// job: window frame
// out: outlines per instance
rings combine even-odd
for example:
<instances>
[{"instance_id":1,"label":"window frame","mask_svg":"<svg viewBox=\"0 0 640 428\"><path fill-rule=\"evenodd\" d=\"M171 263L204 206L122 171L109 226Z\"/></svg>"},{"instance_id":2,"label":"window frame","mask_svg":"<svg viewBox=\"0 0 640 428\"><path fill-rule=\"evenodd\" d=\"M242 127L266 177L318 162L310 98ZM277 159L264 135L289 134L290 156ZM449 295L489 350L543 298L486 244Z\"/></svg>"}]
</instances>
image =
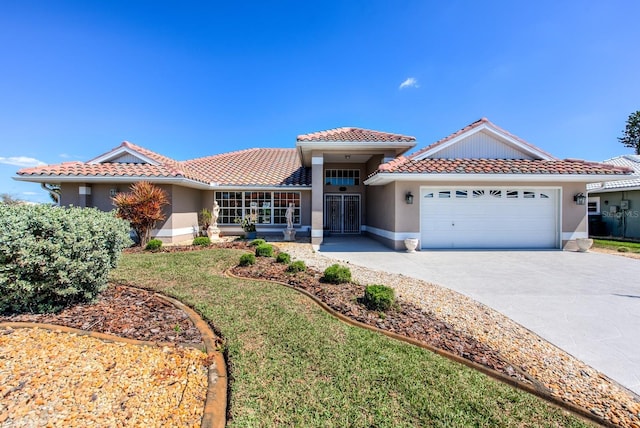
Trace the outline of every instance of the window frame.
<instances>
[{"instance_id":1,"label":"window frame","mask_svg":"<svg viewBox=\"0 0 640 428\"><path fill-rule=\"evenodd\" d=\"M302 196L300 191L280 190L230 190L228 191L214 191L214 198L220 208L218 225L225 226L235 225L235 218L254 217L256 225L273 226L286 225L286 209L290 202L294 202L293 225L301 225L302 212L301 207Z\"/></svg>"}]
</instances>

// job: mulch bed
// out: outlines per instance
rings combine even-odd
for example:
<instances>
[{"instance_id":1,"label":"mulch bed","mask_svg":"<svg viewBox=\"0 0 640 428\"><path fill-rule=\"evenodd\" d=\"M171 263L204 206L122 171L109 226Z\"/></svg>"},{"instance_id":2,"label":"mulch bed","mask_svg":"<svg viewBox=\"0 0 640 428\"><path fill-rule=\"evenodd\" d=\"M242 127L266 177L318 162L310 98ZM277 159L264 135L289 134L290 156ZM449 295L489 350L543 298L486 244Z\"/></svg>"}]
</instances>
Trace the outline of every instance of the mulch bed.
<instances>
[{"instance_id":1,"label":"mulch bed","mask_svg":"<svg viewBox=\"0 0 640 428\"><path fill-rule=\"evenodd\" d=\"M313 294L334 310L354 320L429 344L433 347L444 350L504 374L522 382L539 384L516 368L496 351L468 335L456 330L450 325L413 304L397 300L396 307L383 313L370 310L359 301L364 295L364 285L349 283L336 285L322 281L322 273L310 268L304 272L288 273L285 264L275 262L274 258L257 257L255 265L234 267L230 270L234 275L262 280L271 280L285 283Z\"/></svg>"},{"instance_id":2,"label":"mulch bed","mask_svg":"<svg viewBox=\"0 0 640 428\"><path fill-rule=\"evenodd\" d=\"M165 300L150 291L119 285L112 284L103 292L95 303L74 305L54 314L21 314L6 316L0 315L0 321L19 322L30 322L54 324L90 331L116 335L121 337L145 341L174 343L179 344L202 344L202 339L199 331L184 312Z\"/></svg>"}]
</instances>

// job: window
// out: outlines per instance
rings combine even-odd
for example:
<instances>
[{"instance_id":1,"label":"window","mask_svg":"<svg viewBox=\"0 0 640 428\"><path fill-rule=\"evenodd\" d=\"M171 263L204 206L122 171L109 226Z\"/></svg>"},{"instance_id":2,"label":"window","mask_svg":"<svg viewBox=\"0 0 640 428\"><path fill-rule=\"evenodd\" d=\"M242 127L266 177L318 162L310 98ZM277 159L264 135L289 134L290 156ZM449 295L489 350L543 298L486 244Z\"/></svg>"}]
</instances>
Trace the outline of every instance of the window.
<instances>
[{"instance_id":1,"label":"window","mask_svg":"<svg viewBox=\"0 0 640 428\"><path fill-rule=\"evenodd\" d=\"M588 197L588 214L599 214L601 213L600 208L600 197Z\"/></svg>"},{"instance_id":2,"label":"window","mask_svg":"<svg viewBox=\"0 0 640 428\"><path fill-rule=\"evenodd\" d=\"M441 198L450 198L451 196L451 192L449 191L439 191L438 193L438 197Z\"/></svg>"},{"instance_id":3,"label":"window","mask_svg":"<svg viewBox=\"0 0 640 428\"><path fill-rule=\"evenodd\" d=\"M220 211L218 220L218 224L225 225L235 224L235 219L247 216L254 218L257 224L286 224L286 210L290 202L294 204L294 209L293 220L294 224L300 224L300 205L300 192L259 192L215 192L215 199L218 203L220 207Z\"/></svg>"},{"instance_id":4,"label":"window","mask_svg":"<svg viewBox=\"0 0 640 428\"><path fill-rule=\"evenodd\" d=\"M472 193L473 198L479 198L485 195L485 191L483 190L473 190Z\"/></svg>"},{"instance_id":5,"label":"window","mask_svg":"<svg viewBox=\"0 0 640 428\"><path fill-rule=\"evenodd\" d=\"M431 193L426 193L424 196L424 198L433 198L434 196L433 192L429 192Z\"/></svg>"},{"instance_id":6,"label":"window","mask_svg":"<svg viewBox=\"0 0 640 428\"><path fill-rule=\"evenodd\" d=\"M507 190L506 193L506 197L509 198L518 198L518 191L516 190Z\"/></svg>"},{"instance_id":7,"label":"window","mask_svg":"<svg viewBox=\"0 0 640 428\"><path fill-rule=\"evenodd\" d=\"M468 192L467 190L456 190L456 198L467 198Z\"/></svg>"},{"instance_id":8,"label":"window","mask_svg":"<svg viewBox=\"0 0 640 428\"><path fill-rule=\"evenodd\" d=\"M327 169L325 172L325 185L348 186L356 186L360 184L360 170L349 170Z\"/></svg>"},{"instance_id":9,"label":"window","mask_svg":"<svg viewBox=\"0 0 640 428\"><path fill-rule=\"evenodd\" d=\"M498 198L501 198L502 196L502 190L490 190L489 192L490 196Z\"/></svg>"},{"instance_id":10,"label":"window","mask_svg":"<svg viewBox=\"0 0 640 428\"><path fill-rule=\"evenodd\" d=\"M535 198L536 193L533 191L524 191L523 193L523 197L526 199L528 199Z\"/></svg>"}]
</instances>

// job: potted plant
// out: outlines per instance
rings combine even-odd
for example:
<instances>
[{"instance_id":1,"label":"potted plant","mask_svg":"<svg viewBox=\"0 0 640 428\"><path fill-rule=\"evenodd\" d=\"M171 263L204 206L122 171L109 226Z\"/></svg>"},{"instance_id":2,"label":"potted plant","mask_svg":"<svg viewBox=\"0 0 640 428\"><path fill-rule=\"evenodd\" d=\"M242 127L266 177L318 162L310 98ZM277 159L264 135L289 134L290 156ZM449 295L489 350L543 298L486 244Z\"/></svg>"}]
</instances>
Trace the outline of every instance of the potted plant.
<instances>
[{"instance_id":1,"label":"potted plant","mask_svg":"<svg viewBox=\"0 0 640 428\"><path fill-rule=\"evenodd\" d=\"M201 235L205 236L209 227L211 223L212 218L212 214L207 208L203 208L199 214L199 222L201 226L203 231Z\"/></svg>"},{"instance_id":2,"label":"potted plant","mask_svg":"<svg viewBox=\"0 0 640 428\"><path fill-rule=\"evenodd\" d=\"M245 233L247 239L255 239L257 235L256 226L255 222L248 216L245 216L243 219L237 218L233 222L238 223Z\"/></svg>"}]
</instances>

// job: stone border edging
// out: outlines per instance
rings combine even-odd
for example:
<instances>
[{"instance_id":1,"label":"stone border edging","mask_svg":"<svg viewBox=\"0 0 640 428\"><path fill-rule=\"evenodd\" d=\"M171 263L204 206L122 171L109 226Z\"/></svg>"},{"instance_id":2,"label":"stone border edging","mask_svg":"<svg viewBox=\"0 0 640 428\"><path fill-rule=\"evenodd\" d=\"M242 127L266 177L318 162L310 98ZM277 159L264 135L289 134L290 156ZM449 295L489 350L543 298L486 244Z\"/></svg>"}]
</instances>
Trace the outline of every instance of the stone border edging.
<instances>
[{"instance_id":1,"label":"stone border edging","mask_svg":"<svg viewBox=\"0 0 640 428\"><path fill-rule=\"evenodd\" d=\"M444 350L432 346L424 342L366 324L352 319L328 306L316 296L302 289L297 288L286 283L274 280L243 277L233 274L230 267L224 273L230 277L243 280L250 280L264 282L269 282L284 286L305 295L321 307L324 311L347 324L382 334L386 336L433 352L450 360L464 365L480 372L496 380L536 396L561 409L567 411L584 420L598 424L602 426L615 428L620 426L612 423L608 420L600 417L581 407L568 403L553 395L545 388L535 388L503 374Z\"/></svg>"},{"instance_id":2,"label":"stone border edging","mask_svg":"<svg viewBox=\"0 0 640 428\"><path fill-rule=\"evenodd\" d=\"M227 398L227 376L226 363L221 352L217 351L213 332L208 324L191 308L179 301L170 297L155 292L156 296L167 301L185 312L201 333L208 354L213 355L215 368L210 365L208 368L208 385L203 415L201 424L201 428L224 428L226 424ZM215 383L211 382L215 379Z\"/></svg>"},{"instance_id":3,"label":"stone border edging","mask_svg":"<svg viewBox=\"0 0 640 428\"><path fill-rule=\"evenodd\" d=\"M213 356L213 364L208 367L207 390L201 424L201 428L224 428L226 424L227 390L227 380L226 363L221 352L216 350L214 335L208 324L192 309L177 300L158 293L153 293L158 297L172 304L186 313L196 328L200 331L207 353ZM125 343L130 345L159 347L164 346L176 346L176 343L136 340L99 332L90 331L53 324L29 322L0 322L0 327L21 328L37 328L92 337L107 342Z\"/></svg>"}]
</instances>

